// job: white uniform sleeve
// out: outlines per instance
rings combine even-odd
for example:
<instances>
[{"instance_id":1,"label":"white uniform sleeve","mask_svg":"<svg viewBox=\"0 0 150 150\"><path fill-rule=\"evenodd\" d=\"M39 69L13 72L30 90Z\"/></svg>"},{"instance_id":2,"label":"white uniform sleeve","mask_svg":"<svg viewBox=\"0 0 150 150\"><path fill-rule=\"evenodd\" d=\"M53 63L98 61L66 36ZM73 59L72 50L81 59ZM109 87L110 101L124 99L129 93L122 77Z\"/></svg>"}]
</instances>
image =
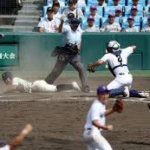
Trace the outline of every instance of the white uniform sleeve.
<instances>
[{"instance_id":1,"label":"white uniform sleeve","mask_svg":"<svg viewBox=\"0 0 150 150\"><path fill-rule=\"evenodd\" d=\"M110 55L106 54L99 60L102 60L104 62L108 62L109 58L109 56Z\"/></svg>"},{"instance_id":2,"label":"white uniform sleeve","mask_svg":"<svg viewBox=\"0 0 150 150\"><path fill-rule=\"evenodd\" d=\"M81 9L77 9L78 14L78 18L82 18L83 17L83 13Z\"/></svg>"},{"instance_id":3,"label":"white uniform sleeve","mask_svg":"<svg viewBox=\"0 0 150 150\"><path fill-rule=\"evenodd\" d=\"M12 85L14 86L18 86L19 84L19 82L18 78L13 78Z\"/></svg>"},{"instance_id":4,"label":"white uniform sleeve","mask_svg":"<svg viewBox=\"0 0 150 150\"><path fill-rule=\"evenodd\" d=\"M93 108L91 111L91 118L92 122L94 120L99 120L100 116L100 110L98 109Z\"/></svg>"},{"instance_id":5,"label":"white uniform sleeve","mask_svg":"<svg viewBox=\"0 0 150 150\"><path fill-rule=\"evenodd\" d=\"M133 48L132 47L128 47L122 50L123 56L127 57L133 53Z\"/></svg>"},{"instance_id":6,"label":"white uniform sleeve","mask_svg":"<svg viewBox=\"0 0 150 150\"><path fill-rule=\"evenodd\" d=\"M60 20L59 19L55 19L55 27L58 28L60 24Z\"/></svg>"},{"instance_id":7,"label":"white uniform sleeve","mask_svg":"<svg viewBox=\"0 0 150 150\"><path fill-rule=\"evenodd\" d=\"M121 31L121 27L119 23L118 25L118 29L117 29L119 33Z\"/></svg>"},{"instance_id":8,"label":"white uniform sleeve","mask_svg":"<svg viewBox=\"0 0 150 150\"><path fill-rule=\"evenodd\" d=\"M44 28L44 22L42 21L40 21L38 25L38 27Z\"/></svg>"},{"instance_id":9,"label":"white uniform sleeve","mask_svg":"<svg viewBox=\"0 0 150 150\"><path fill-rule=\"evenodd\" d=\"M10 150L10 146L8 145L5 146L0 148L0 150Z\"/></svg>"},{"instance_id":10,"label":"white uniform sleeve","mask_svg":"<svg viewBox=\"0 0 150 150\"><path fill-rule=\"evenodd\" d=\"M63 33L68 32L68 28L69 29L68 25L63 25L62 32Z\"/></svg>"}]
</instances>

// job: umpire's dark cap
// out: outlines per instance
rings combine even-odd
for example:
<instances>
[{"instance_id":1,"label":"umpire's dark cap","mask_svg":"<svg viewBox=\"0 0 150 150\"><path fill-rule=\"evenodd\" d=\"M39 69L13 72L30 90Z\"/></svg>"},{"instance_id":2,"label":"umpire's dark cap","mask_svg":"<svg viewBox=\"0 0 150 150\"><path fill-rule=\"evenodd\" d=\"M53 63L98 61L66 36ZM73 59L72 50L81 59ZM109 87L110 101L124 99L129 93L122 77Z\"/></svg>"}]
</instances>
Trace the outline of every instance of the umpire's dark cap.
<instances>
[{"instance_id":1,"label":"umpire's dark cap","mask_svg":"<svg viewBox=\"0 0 150 150\"><path fill-rule=\"evenodd\" d=\"M71 21L71 24L74 26L79 26L80 22L81 23L79 19L75 18L74 17Z\"/></svg>"},{"instance_id":2,"label":"umpire's dark cap","mask_svg":"<svg viewBox=\"0 0 150 150\"><path fill-rule=\"evenodd\" d=\"M12 78L13 76L11 72L4 72L2 75L2 79L5 80L8 78Z\"/></svg>"},{"instance_id":3,"label":"umpire's dark cap","mask_svg":"<svg viewBox=\"0 0 150 150\"><path fill-rule=\"evenodd\" d=\"M67 16L67 18L72 19L70 18L75 18L75 15L73 13L69 13Z\"/></svg>"}]
</instances>

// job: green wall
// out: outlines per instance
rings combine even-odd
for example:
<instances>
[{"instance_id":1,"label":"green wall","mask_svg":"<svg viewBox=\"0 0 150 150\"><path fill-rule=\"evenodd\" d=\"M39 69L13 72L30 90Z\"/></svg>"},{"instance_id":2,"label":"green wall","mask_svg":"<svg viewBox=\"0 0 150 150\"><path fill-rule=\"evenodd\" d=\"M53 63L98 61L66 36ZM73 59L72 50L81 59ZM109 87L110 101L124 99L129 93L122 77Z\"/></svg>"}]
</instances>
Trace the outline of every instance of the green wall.
<instances>
[{"instance_id":1,"label":"green wall","mask_svg":"<svg viewBox=\"0 0 150 150\"><path fill-rule=\"evenodd\" d=\"M85 64L85 66L90 63L100 58L104 54L106 42L110 40L116 40L121 43L121 47L124 48L130 45L135 45L137 46L137 50L134 55L133 53L129 59L129 68L133 70L150 70L150 34L146 33L112 33L87 33L83 35L82 48L81 53L82 59ZM58 34L51 34L29 33L6 33L4 38L0 39L0 43L3 44L18 44L19 55L19 69L22 70L51 70L53 66L56 59L57 58L54 58L50 57L50 53L56 45L61 45L61 36ZM105 66L102 67L97 69L105 69ZM67 67L67 69L71 69L71 67Z\"/></svg>"}]
</instances>

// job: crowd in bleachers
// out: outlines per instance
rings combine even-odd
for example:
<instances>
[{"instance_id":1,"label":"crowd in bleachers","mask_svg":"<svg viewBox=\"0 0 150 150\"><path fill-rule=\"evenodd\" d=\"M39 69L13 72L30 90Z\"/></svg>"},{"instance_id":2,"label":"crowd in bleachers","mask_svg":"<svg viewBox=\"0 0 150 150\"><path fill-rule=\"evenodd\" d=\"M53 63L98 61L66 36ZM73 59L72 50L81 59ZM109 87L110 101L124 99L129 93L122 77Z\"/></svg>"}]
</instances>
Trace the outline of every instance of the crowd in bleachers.
<instances>
[{"instance_id":1,"label":"crowd in bleachers","mask_svg":"<svg viewBox=\"0 0 150 150\"><path fill-rule=\"evenodd\" d=\"M62 18L65 20L65 24L68 24L70 17L73 18L78 18L82 21L80 27L86 32L149 32L150 30L150 0L106 0L108 1L102 0L86 0L88 1L82 0L47 0L47 2L46 6L43 6L43 13L40 21L38 26L39 28L39 32L58 32L58 27Z\"/></svg>"}]
</instances>

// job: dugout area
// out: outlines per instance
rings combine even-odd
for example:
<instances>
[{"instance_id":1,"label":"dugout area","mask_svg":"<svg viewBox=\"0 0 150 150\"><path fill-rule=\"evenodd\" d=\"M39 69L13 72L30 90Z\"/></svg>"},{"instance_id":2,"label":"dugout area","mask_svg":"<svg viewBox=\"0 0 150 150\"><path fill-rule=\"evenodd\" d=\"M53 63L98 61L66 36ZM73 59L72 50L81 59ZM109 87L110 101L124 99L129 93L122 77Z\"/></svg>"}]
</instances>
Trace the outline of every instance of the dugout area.
<instances>
[{"instance_id":1,"label":"dugout area","mask_svg":"<svg viewBox=\"0 0 150 150\"><path fill-rule=\"evenodd\" d=\"M88 94L84 93L70 92L54 93L36 93L30 94L16 93L4 95L0 95L0 116L1 120L0 127L1 130L0 135L0 139L4 140L9 141L15 136L26 123L30 123L33 125L34 129L30 136L24 142L19 149L22 150L42 150L82 150L86 149L82 136L83 131L83 127L85 120L86 115L89 108L95 95L94 89L100 84L105 84L109 83L112 79L112 77L97 76L93 76L89 75L89 82L92 88L92 92ZM107 124L114 124L114 130L111 132L105 132L103 133L110 143L115 150L149 150L150 142L150 111L147 107L146 102L142 99L128 99L125 103L125 108L122 114L115 114L107 118ZM147 76L143 77L135 77L134 80L133 87L137 89L147 90L150 89L150 84L149 86L150 78ZM69 74L66 78L63 74L56 82L56 84L61 83L69 83L74 80L79 81L76 74L73 78ZM31 80L40 79L36 77L26 76L25 79ZM7 87L0 81L0 90ZM113 100L110 100L109 106L113 106ZM20 78L24 76L20 74Z\"/></svg>"}]
</instances>

